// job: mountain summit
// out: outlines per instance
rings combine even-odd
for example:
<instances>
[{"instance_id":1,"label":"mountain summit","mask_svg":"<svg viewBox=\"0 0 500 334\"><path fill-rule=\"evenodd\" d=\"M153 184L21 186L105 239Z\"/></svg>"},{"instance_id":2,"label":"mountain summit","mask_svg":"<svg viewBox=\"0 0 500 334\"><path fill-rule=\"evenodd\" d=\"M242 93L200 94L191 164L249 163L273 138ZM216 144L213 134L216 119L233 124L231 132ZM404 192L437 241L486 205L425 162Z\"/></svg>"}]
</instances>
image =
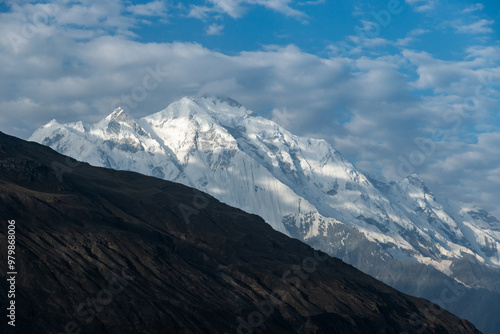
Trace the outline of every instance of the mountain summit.
<instances>
[{"instance_id":1,"label":"mountain summit","mask_svg":"<svg viewBox=\"0 0 500 334\"><path fill-rule=\"evenodd\" d=\"M185 98L173 103L164 110L135 121L119 109L95 125L85 125L80 122L63 125L52 122L36 131L30 139L51 147L61 153L96 166L135 171L144 174L182 183L208 193L223 202L260 216L276 230L304 241L314 247L341 258L370 274L408 293L439 300L445 279L469 289L476 288L500 293L500 284L491 285L491 277L500 277L500 233L496 222L488 213L440 204L421 180L415 174L399 182L384 182L372 179L358 170L325 140L300 137L292 134L277 124L256 114L232 100L205 97L199 99ZM441 304L459 315L466 314L470 317L476 311L485 314L462 299ZM473 269L474 275L466 275L460 270L466 263ZM426 278L413 283L414 276L425 272ZM483 328L492 325L485 320ZM436 284L429 281L442 281Z\"/></svg>"}]
</instances>

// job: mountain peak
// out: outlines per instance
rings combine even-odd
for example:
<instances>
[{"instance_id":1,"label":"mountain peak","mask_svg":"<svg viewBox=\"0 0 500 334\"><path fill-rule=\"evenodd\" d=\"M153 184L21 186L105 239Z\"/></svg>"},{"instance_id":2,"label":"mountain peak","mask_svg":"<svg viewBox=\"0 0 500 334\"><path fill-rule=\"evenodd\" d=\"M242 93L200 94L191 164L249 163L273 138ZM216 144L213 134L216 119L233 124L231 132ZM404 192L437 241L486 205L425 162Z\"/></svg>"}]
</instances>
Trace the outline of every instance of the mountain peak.
<instances>
[{"instance_id":1,"label":"mountain peak","mask_svg":"<svg viewBox=\"0 0 500 334\"><path fill-rule=\"evenodd\" d=\"M222 103L225 103L232 107L238 108L242 108L243 106L243 105L234 99L231 98L226 96L216 96L215 99Z\"/></svg>"},{"instance_id":2,"label":"mountain peak","mask_svg":"<svg viewBox=\"0 0 500 334\"><path fill-rule=\"evenodd\" d=\"M417 189L421 192L422 196L426 195L430 195L434 199L434 195L431 191L426 185L424 181L416 174L412 174L403 179L402 184L406 183Z\"/></svg>"},{"instance_id":3,"label":"mountain peak","mask_svg":"<svg viewBox=\"0 0 500 334\"><path fill-rule=\"evenodd\" d=\"M113 121L129 123L132 119L124 110L123 108L119 107L118 107L109 115L105 118L109 121Z\"/></svg>"},{"instance_id":4,"label":"mountain peak","mask_svg":"<svg viewBox=\"0 0 500 334\"><path fill-rule=\"evenodd\" d=\"M128 126L130 127L140 134L142 135L146 134L144 132L134 119L125 112L123 108L118 107L109 115L102 121L99 123L104 127L106 127L106 133L112 133L117 134L122 130L120 130L122 125Z\"/></svg>"},{"instance_id":5,"label":"mountain peak","mask_svg":"<svg viewBox=\"0 0 500 334\"><path fill-rule=\"evenodd\" d=\"M423 183L423 180L417 175L419 174L414 173L412 174L407 176L406 179L410 180L411 181L422 183Z\"/></svg>"},{"instance_id":6,"label":"mountain peak","mask_svg":"<svg viewBox=\"0 0 500 334\"><path fill-rule=\"evenodd\" d=\"M158 120L175 117L173 118L188 116L189 119L194 118L201 118L210 123L212 122L224 124L229 124L238 123L249 116L258 116L257 114L247 109L236 101L230 98L224 97L203 96L199 98L189 97L184 97L181 99L172 103L165 109L159 112L149 116L144 117Z\"/></svg>"},{"instance_id":7,"label":"mountain peak","mask_svg":"<svg viewBox=\"0 0 500 334\"><path fill-rule=\"evenodd\" d=\"M412 174L408 176L405 179L403 179L413 185L423 189L426 188L427 188L423 179L422 179L416 174Z\"/></svg>"},{"instance_id":8,"label":"mountain peak","mask_svg":"<svg viewBox=\"0 0 500 334\"><path fill-rule=\"evenodd\" d=\"M115 109L114 110L111 114L111 116L115 115L119 115L123 113L125 113L125 112L122 107L119 107Z\"/></svg>"},{"instance_id":9,"label":"mountain peak","mask_svg":"<svg viewBox=\"0 0 500 334\"><path fill-rule=\"evenodd\" d=\"M47 123L37 130L38 131L43 129L47 129L54 126L57 127L61 126L61 124L55 119L53 119Z\"/></svg>"}]
</instances>

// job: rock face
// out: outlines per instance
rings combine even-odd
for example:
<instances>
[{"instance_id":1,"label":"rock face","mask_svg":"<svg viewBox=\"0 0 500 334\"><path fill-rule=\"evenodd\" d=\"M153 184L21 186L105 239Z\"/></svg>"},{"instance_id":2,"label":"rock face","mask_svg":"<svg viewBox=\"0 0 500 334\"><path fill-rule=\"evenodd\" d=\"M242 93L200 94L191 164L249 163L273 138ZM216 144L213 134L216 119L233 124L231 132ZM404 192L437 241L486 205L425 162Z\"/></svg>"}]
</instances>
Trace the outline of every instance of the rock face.
<instances>
[{"instance_id":1,"label":"rock face","mask_svg":"<svg viewBox=\"0 0 500 334\"><path fill-rule=\"evenodd\" d=\"M98 168L66 158L44 146L26 142L0 133L0 217L16 221L16 333L316 333L479 333L473 325L424 300L405 295L344 263L274 230L260 218L223 204L212 197L185 186L134 173ZM4 269L0 283L2 291L8 290ZM1 333L14 333L3 321ZM6 258L1 256L0 267L7 268ZM4 306L7 296L2 293L0 297Z\"/></svg>"},{"instance_id":2,"label":"rock face","mask_svg":"<svg viewBox=\"0 0 500 334\"><path fill-rule=\"evenodd\" d=\"M184 98L159 112L135 121L120 108L98 123L89 126L80 122L64 125L53 121L36 131L30 139L51 147L61 153L96 166L132 171L184 184L206 192L225 203L260 216L275 229L347 262L403 292L432 300L449 310L473 322L486 333L496 334L500 332L499 291L500 273L500 222L485 211L472 206L442 204L417 176L412 175L398 182L376 180L365 175L324 140L300 137L292 134L277 124L261 117L232 100L209 98L194 99ZM459 285L462 292L454 294L453 298L442 298L450 286ZM475 304L469 300L482 300Z\"/></svg>"}]
</instances>

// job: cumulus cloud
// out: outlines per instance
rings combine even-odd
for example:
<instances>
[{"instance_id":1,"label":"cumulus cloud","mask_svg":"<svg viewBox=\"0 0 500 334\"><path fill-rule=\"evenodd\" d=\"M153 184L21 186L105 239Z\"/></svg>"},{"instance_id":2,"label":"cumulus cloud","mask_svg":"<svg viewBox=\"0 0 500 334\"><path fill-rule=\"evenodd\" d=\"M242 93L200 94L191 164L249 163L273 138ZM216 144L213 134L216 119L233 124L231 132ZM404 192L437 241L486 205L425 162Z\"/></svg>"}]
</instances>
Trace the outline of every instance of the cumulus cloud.
<instances>
[{"instance_id":1,"label":"cumulus cloud","mask_svg":"<svg viewBox=\"0 0 500 334\"><path fill-rule=\"evenodd\" d=\"M435 8L437 4L437 0L406 0L406 4L407 3L412 6L415 11L420 12L427 12L432 10L435 9Z\"/></svg>"},{"instance_id":2,"label":"cumulus cloud","mask_svg":"<svg viewBox=\"0 0 500 334\"><path fill-rule=\"evenodd\" d=\"M243 6L244 5L246 1L240 0L209 0L218 11L226 14L233 18L240 18L243 14L245 10Z\"/></svg>"},{"instance_id":3,"label":"cumulus cloud","mask_svg":"<svg viewBox=\"0 0 500 334\"><path fill-rule=\"evenodd\" d=\"M224 25L220 24L214 24L216 23L209 25L206 31L207 35L219 35L221 34L223 29L224 29Z\"/></svg>"},{"instance_id":4,"label":"cumulus cloud","mask_svg":"<svg viewBox=\"0 0 500 334\"><path fill-rule=\"evenodd\" d=\"M210 12L214 12L215 10L206 6L191 5L189 10L188 17L196 18L199 19L204 20L208 18Z\"/></svg>"},{"instance_id":5,"label":"cumulus cloud","mask_svg":"<svg viewBox=\"0 0 500 334\"><path fill-rule=\"evenodd\" d=\"M482 66L495 66L500 60L500 46L475 46L467 49L467 59L473 59L475 58L479 60L484 62Z\"/></svg>"},{"instance_id":6,"label":"cumulus cloud","mask_svg":"<svg viewBox=\"0 0 500 334\"><path fill-rule=\"evenodd\" d=\"M419 28L411 30L409 33L407 33L406 37L399 39L398 38L394 44L397 46L401 46L405 47L412 43L412 42L416 41L418 36L423 35L430 32L429 30L420 28Z\"/></svg>"},{"instance_id":7,"label":"cumulus cloud","mask_svg":"<svg viewBox=\"0 0 500 334\"><path fill-rule=\"evenodd\" d=\"M191 6L189 16L202 19L206 19L209 13L223 13L235 19L241 18L246 13L248 6L262 6L287 16L299 19L303 19L308 16L304 13L291 7L292 0L208 0L208 3L212 6Z\"/></svg>"},{"instance_id":8,"label":"cumulus cloud","mask_svg":"<svg viewBox=\"0 0 500 334\"><path fill-rule=\"evenodd\" d=\"M290 5L292 1L290 0L254 0L250 2L260 5L273 10L279 13L281 13L287 16L298 18L303 18L308 16L304 13L291 7ZM316 2L315 4L321 3ZM308 4L313 4L312 2Z\"/></svg>"},{"instance_id":9,"label":"cumulus cloud","mask_svg":"<svg viewBox=\"0 0 500 334\"><path fill-rule=\"evenodd\" d=\"M500 132L490 132L477 135L477 142L473 143L454 142L453 145L443 145L437 153L439 155L422 176L434 183L445 194L459 193L462 201L473 203L494 213L498 216L500 212L498 208L498 187L500 180L500 140Z\"/></svg>"},{"instance_id":10,"label":"cumulus cloud","mask_svg":"<svg viewBox=\"0 0 500 334\"><path fill-rule=\"evenodd\" d=\"M492 25L496 22L493 20L481 19L477 21L469 24L464 24L460 21L455 21L450 24L456 31L460 33L471 34L478 34L493 33Z\"/></svg>"},{"instance_id":11,"label":"cumulus cloud","mask_svg":"<svg viewBox=\"0 0 500 334\"><path fill-rule=\"evenodd\" d=\"M127 6L126 10L136 15L143 16L157 16L161 17L166 16L166 6L164 2L162 1L155 1L144 4Z\"/></svg>"}]
</instances>

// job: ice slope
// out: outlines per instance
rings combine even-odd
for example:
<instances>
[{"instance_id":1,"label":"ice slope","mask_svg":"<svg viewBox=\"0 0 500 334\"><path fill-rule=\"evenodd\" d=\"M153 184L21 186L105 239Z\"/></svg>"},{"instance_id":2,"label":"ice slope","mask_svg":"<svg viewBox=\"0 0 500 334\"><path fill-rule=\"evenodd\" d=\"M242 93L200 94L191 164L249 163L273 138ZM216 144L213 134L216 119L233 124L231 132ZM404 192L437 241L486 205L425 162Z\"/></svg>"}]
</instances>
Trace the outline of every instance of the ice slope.
<instances>
[{"instance_id":1,"label":"ice slope","mask_svg":"<svg viewBox=\"0 0 500 334\"><path fill-rule=\"evenodd\" d=\"M371 179L359 171L326 141L295 136L275 123L252 112L230 99L204 98L199 99L183 98L161 111L135 121L119 108L101 121L92 125L85 125L80 122L63 125L53 121L36 131L30 139L49 146L61 153L97 166L133 171L185 184L209 193L223 202L261 216L277 230L286 233L299 230L305 241L313 237L330 240L329 227L342 225L357 229L370 241L377 242L392 258L429 264L450 276L451 261L468 254L485 264L500 267L500 223L486 212L474 207L441 205L418 177L414 175L399 182L383 182ZM342 238L350 237L348 232Z\"/></svg>"}]
</instances>

